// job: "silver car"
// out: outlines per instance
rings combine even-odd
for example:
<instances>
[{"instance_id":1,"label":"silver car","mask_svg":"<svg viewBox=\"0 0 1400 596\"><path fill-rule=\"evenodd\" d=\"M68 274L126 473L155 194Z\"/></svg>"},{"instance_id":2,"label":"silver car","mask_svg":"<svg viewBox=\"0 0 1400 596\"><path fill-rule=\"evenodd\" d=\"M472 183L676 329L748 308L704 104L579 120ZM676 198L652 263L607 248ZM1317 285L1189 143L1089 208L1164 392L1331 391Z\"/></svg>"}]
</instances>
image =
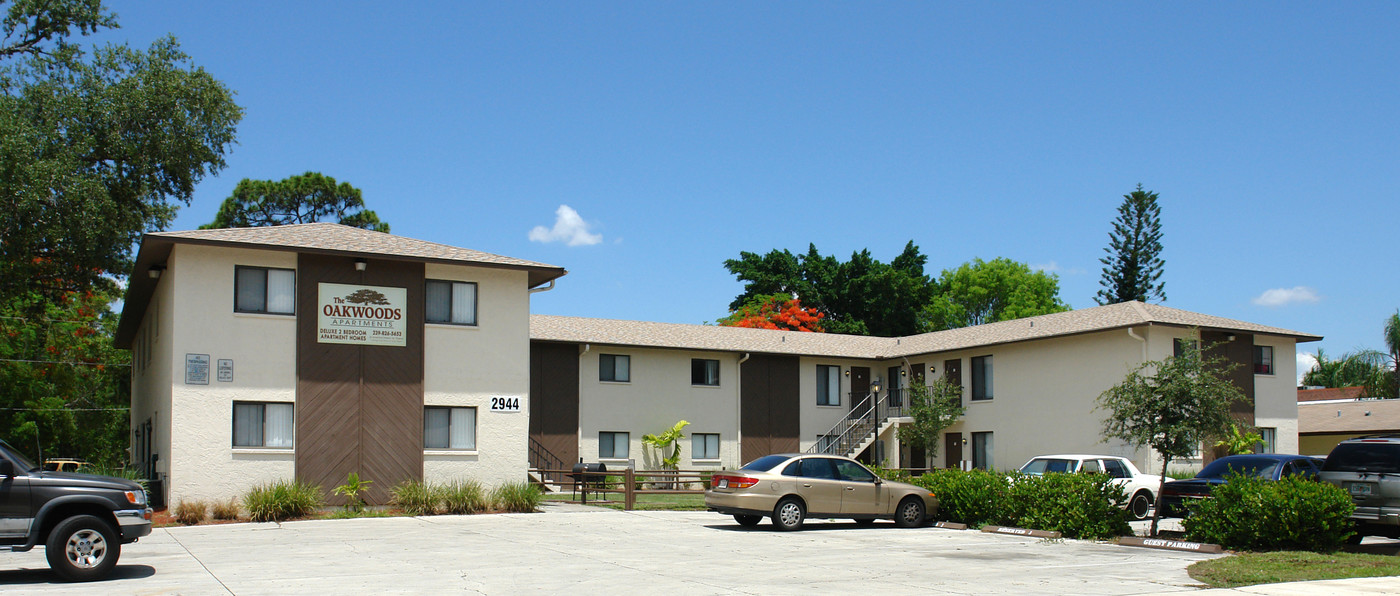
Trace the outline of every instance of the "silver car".
<instances>
[{"instance_id":1,"label":"silver car","mask_svg":"<svg viewBox=\"0 0 1400 596\"><path fill-rule=\"evenodd\" d=\"M705 502L709 510L733 516L742 526L756 526L765 515L771 517L777 529L787 531L801 529L805 518L849 518L867 524L879 519L891 519L900 527L920 526L937 510L938 500L930 490L909 484L884 480L856 461L838 456L810 454L777 454L761 457L734 471L717 472L712 475L712 487L706 494Z\"/></svg>"},{"instance_id":2,"label":"silver car","mask_svg":"<svg viewBox=\"0 0 1400 596\"><path fill-rule=\"evenodd\" d=\"M1336 485L1349 493L1356 507L1352 517L1357 524L1358 537L1365 535L1377 535L1400 538L1400 435L1365 437L1341 441L1328 456L1319 475L1321 479Z\"/></svg>"}]
</instances>

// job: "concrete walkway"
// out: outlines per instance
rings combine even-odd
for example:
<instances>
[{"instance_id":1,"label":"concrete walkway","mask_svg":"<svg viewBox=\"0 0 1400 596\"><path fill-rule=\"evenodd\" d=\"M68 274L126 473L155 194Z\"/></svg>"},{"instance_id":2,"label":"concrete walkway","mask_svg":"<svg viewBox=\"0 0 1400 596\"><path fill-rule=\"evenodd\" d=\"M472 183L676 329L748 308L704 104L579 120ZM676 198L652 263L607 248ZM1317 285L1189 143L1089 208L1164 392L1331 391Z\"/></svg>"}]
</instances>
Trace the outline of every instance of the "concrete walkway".
<instances>
[{"instance_id":1,"label":"concrete walkway","mask_svg":"<svg viewBox=\"0 0 1400 596\"><path fill-rule=\"evenodd\" d=\"M900 529L883 522L867 528L847 522L815 521L799 533L776 533L766 522L753 530L740 527L728 517L706 512L625 512L570 505L547 505L545 513L314 521L163 528L124 549L117 572L107 581L80 586L58 583L45 564L42 548L28 553L0 553L0 591L6 595L66 593L78 588L109 594L207 594L394 593L561 594L565 593L770 594L1131 594L1202 593L1184 568L1211 555L1144 549L1081 541L1057 541L932 528ZM1373 594L1400 588L1400 579L1300 583L1210 592L1221 594Z\"/></svg>"}]
</instances>

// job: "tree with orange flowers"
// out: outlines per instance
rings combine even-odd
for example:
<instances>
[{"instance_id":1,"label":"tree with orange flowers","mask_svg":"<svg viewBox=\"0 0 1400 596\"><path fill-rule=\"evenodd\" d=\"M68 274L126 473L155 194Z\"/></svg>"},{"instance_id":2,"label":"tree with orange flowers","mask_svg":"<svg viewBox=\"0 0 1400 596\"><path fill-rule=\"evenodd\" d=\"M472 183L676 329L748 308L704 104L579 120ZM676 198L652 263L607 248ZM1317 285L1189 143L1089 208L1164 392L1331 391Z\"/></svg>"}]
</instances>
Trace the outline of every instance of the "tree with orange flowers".
<instances>
[{"instance_id":1,"label":"tree with orange flowers","mask_svg":"<svg viewBox=\"0 0 1400 596\"><path fill-rule=\"evenodd\" d=\"M719 325L752 328L809 332L826 332L821 321L826 315L814 308L804 308L800 300L789 295L782 293L756 296L725 317L719 320Z\"/></svg>"}]
</instances>

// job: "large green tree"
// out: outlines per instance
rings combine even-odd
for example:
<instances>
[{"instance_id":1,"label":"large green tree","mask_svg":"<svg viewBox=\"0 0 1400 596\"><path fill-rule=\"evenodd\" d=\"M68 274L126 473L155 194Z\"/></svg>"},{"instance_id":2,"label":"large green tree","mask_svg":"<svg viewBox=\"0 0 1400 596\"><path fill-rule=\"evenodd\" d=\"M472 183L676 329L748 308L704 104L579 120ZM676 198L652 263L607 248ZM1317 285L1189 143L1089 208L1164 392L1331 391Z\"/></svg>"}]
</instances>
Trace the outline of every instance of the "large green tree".
<instances>
[{"instance_id":1,"label":"large green tree","mask_svg":"<svg viewBox=\"0 0 1400 596\"><path fill-rule=\"evenodd\" d=\"M1373 350L1361 350L1345 354L1335 359L1330 357L1320 348L1316 355L1316 363L1304 374L1302 382L1305 386L1333 388L1352 387L1363 387L1366 397L1395 397L1395 379L1391 372L1386 354Z\"/></svg>"},{"instance_id":2,"label":"large green tree","mask_svg":"<svg viewBox=\"0 0 1400 596\"><path fill-rule=\"evenodd\" d=\"M1098 397L1098 408L1109 412L1103 423L1102 437L1120 439L1133 446L1147 446L1156 451L1162 459L1161 475L1165 478L1169 461L1193 456L1208 439L1228 436L1234 422L1230 405L1247 398L1228 378L1229 372L1236 366L1223 357L1209 353L1209 348L1201 349L1198 341L1189 343L1182 355L1143 363L1131 371L1122 382L1107 390ZM1156 535L1160 512L1154 512L1150 533Z\"/></svg>"},{"instance_id":3,"label":"large green tree","mask_svg":"<svg viewBox=\"0 0 1400 596\"><path fill-rule=\"evenodd\" d=\"M1397 312L1386 319L1384 327L1384 340L1387 346L1389 362L1392 372L1392 397L1400 397L1400 309Z\"/></svg>"},{"instance_id":4,"label":"large green tree","mask_svg":"<svg viewBox=\"0 0 1400 596\"><path fill-rule=\"evenodd\" d=\"M1100 305L1134 301L1165 300L1164 283L1159 280L1163 274L1160 210L1155 192L1145 191L1140 183L1132 193L1125 195L1109 235L1109 246L1104 249L1107 254L1099 260L1103 264L1101 284L1103 288L1096 294L1096 300Z\"/></svg>"},{"instance_id":5,"label":"large green tree","mask_svg":"<svg viewBox=\"0 0 1400 596\"><path fill-rule=\"evenodd\" d=\"M919 312L932 296L935 287L923 271L927 258L912 241L888 264L873 258L869 250L856 251L845 263L832 256L821 255L813 244L806 254L796 255L786 250L774 250L764 255L742 251L740 258L725 261L725 268L746 284L744 290L729 306L731 311L738 311L757 297L781 293L797 297L804 306L824 314L823 325L828 332L880 336L908 335L920 332Z\"/></svg>"},{"instance_id":6,"label":"large green tree","mask_svg":"<svg viewBox=\"0 0 1400 596\"><path fill-rule=\"evenodd\" d=\"M924 309L928 330L933 331L963 327L1071 310L1059 297L1058 277L1054 274L1032 270L1028 265L1004 258L997 258L987 262L975 259L955 269L944 270L937 283L937 294Z\"/></svg>"},{"instance_id":7,"label":"large green tree","mask_svg":"<svg viewBox=\"0 0 1400 596\"><path fill-rule=\"evenodd\" d=\"M333 220L341 224L382 232L389 232L389 224L380 220L375 212L365 208L362 192L348 183L338 183L334 178L315 172L308 172L279 181L244 179L238 183L233 192L222 204L213 221L200 229L284 225Z\"/></svg>"},{"instance_id":8,"label":"large green tree","mask_svg":"<svg viewBox=\"0 0 1400 596\"><path fill-rule=\"evenodd\" d=\"M926 456L930 461L936 456L944 430L956 423L966 413L962 401L962 388L941 377L936 377L928 384L917 378L908 389L909 415L913 422L899 425L897 433L900 442L926 450Z\"/></svg>"},{"instance_id":9,"label":"large green tree","mask_svg":"<svg viewBox=\"0 0 1400 596\"><path fill-rule=\"evenodd\" d=\"M109 275L125 275L131 264L131 248L143 232L165 228L179 204L188 203L196 185L204 176L221 170L242 111L234 102L232 92L182 53L174 37L160 39L144 50L109 44L88 51L73 38L116 26L115 17L97 0L0 0L4 16L0 36L0 299L7 300L36 293L52 298L102 285Z\"/></svg>"}]
</instances>

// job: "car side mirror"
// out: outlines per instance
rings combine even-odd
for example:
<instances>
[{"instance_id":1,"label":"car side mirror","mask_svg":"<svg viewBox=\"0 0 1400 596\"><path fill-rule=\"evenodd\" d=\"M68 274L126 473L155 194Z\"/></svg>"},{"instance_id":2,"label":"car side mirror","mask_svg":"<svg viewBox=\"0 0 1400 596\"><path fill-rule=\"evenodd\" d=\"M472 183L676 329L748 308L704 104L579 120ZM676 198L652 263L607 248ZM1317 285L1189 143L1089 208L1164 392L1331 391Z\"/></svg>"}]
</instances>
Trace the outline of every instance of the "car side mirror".
<instances>
[{"instance_id":1,"label":"car side mirror","mask_svg":"<svg viewBox=\"0 0 1400 596\"><path fill-rule=\"evenodd\" d=\"M879 476L875 476L874 479L874 483L875 485L879 485L883 484L883 479Z\"/></svg>"},{"instance_id":2,"label":"car side mirror","mask_svg":"<svg viewBox=\"0 0 1400 596\"><path fill-rule=\"evenodd\" d=\"M15 467L13 462L7 459L0 459L0 477L9 478L14 476L15 472Z\"/></svg>"}]
</instances>

